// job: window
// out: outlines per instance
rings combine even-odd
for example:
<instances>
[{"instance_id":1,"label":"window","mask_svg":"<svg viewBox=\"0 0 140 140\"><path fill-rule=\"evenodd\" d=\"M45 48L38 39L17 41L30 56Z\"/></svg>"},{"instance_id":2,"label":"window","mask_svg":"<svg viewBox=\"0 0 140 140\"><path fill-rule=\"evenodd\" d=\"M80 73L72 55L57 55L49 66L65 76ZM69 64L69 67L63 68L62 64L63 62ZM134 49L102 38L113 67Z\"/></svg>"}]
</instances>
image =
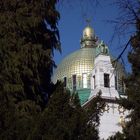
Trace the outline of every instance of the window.
<instances>
[{"instance_id":1,"label":"window","mask_svg":"<svg viewBox=\"0 0 140 140\"><path fill-rule=\"evenodd\" d=\"M67 79L68 78L64 77L64 87L68 86L67 85Z\"/></svg>"},{"instance_id":2,"label":"window","mask_svg":"<svg viewBox=\"0 0 140 140\"><path fill-rule=\"evenodd\" d=\"M104 87L109 87L109 74L106 74L105 72L104 77Z\"/></svg>"},{"instance_id":3,"label":"window","mask_svg":"<svg viewBox=\"0 0 140 140\"><path fill-rule=\"evenodd\" d=\"M85 73L83 73L83 88L87 88L87 74Z\"/></svg>"},{"instance_id":4,"label":"window","mask_svg":"<svg viewBox=\"0 0 140 140\"><path fill-rule=\"evenodd\" d=\"M73 84L73 89L75 92L76 88L76 75L74 75L72 76Z\"/></svg>"},{"instance_id":5,"label":"window","mask_svg":"<svg viewBox=\"0 0 140 140\"><path fill-rule=\"evenodd\" d=\"M115 88L117 91L117 76L115 76Z\"/></svg>"},{"instance_id":6,"label":"window","mask_svg":"<svg viewBox=\"0 0 140 140\"><path fill-rule=\"evenodd\" d=\"M94 87L95 90L95 74L93 77Z\"/></svg>"}]
</instances>

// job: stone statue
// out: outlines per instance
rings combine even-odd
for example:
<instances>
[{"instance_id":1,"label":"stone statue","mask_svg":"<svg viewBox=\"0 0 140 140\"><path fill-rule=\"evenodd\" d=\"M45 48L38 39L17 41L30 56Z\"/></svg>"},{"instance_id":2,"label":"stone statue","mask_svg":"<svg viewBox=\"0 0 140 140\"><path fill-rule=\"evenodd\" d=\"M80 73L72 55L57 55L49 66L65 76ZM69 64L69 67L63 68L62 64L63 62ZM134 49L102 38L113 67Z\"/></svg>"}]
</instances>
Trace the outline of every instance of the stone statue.
<instances>
[{"instance_id":1,"label":"stone statue","mask_svg":"<svg viewBox=\"0 0 140 140\"><path fill-rule=\"evenodd\" d=\"M109 54L108 47L103 43L105 42L101 41L97 48L96 53L96 55L102 54L107 55Z\"/></svg>"}]
</instances>

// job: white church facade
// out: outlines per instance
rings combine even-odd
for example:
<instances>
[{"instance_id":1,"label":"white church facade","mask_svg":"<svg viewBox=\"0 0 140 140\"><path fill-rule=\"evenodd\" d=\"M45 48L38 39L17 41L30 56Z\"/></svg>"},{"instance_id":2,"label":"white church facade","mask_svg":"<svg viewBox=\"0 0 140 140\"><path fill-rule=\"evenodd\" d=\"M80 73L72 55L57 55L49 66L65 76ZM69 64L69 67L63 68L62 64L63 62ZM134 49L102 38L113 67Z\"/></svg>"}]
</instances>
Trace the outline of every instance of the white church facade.
<instances>
[{"instance_id":1,"label":"white church facade","mask_svg":"<svg viewBox=\"0 0 140 140\"><path fill-rule=\"evenodd\" d=\"M100 46L96 49L99 49L98 53L95 59L94 65L94 69L92 70L91 77L91 90L90 95L88 99L82 106L87 108L89 103L95 100L94 99L101 91L101 98L105 100L106 101L106 105L104 110L103 111L101 116L100 117L99 133L100 139L106 139L110 136L114 135L115 133L119 131L121 132L123 127L125 126L125 118L127 114L128 116L128 111L127 111L121 106L116 102L116 98L117 99L124 96L119 95L119 94L116 88L115 81L116 71L115 73L115 68L113 68L110 57L108 53L108 48L104 46Z\"/></svg>"}]
</instances>

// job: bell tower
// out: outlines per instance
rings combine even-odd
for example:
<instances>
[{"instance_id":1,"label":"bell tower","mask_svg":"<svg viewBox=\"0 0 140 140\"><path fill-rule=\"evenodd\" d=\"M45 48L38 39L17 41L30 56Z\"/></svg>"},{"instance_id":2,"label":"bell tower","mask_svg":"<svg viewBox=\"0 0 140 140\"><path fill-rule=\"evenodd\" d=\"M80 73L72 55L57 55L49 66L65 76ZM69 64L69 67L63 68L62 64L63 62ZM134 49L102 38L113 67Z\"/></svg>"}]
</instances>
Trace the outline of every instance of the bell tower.
<instances>
[{"instance_id":1,"label":"bell tower","mask_svg":"<svg viewBox=\"0 0 140 140\"><path fill-rule=\"evenodd\" d=\"M96 50L96 55L94 64L94 68L92 72L91 81L91 93L89 98L93 97L91 96L96 96L96 93L97 95L99 91L102 91L102 94L103 98L112 99L119 98L119 96L118 92L115 88L115 69L113 68L109 54L108 47L101 41L97 47Z\"/></svg>"}]
</instances>

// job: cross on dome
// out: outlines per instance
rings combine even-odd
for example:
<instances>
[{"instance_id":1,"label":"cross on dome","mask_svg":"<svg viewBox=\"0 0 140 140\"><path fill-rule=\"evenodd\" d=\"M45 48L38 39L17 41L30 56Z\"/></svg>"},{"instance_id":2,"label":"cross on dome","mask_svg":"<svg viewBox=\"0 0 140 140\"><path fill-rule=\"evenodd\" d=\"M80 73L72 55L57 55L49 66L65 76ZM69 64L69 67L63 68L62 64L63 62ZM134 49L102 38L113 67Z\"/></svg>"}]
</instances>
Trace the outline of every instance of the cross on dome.
<instances>
[{"instance_id":1,"label":"cross on dome","mask_svg":"<svg viewBox=\"0 0 140 140\"><path fill-rule=\"evenodd\" d=\"M90 19L86 19L87 26L90 26L91 20Z\"/></svg>"}]
</instances>

